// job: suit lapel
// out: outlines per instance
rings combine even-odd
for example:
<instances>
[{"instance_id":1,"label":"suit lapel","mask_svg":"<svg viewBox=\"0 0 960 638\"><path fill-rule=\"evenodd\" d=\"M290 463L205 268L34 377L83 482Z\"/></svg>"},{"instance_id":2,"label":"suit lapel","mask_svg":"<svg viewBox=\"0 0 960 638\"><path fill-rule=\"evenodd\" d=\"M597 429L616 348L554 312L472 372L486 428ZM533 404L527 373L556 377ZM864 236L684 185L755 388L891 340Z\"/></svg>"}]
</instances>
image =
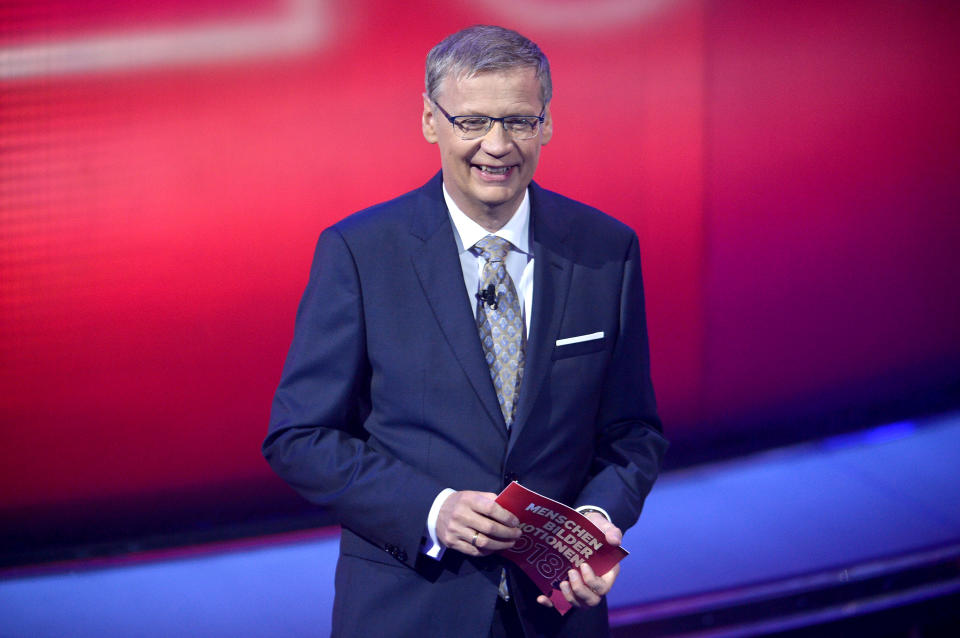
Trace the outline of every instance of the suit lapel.
<instances>
[{"instance_id":1,"label":"suit lapel","mask_svg":"<svg viewBox=\"0 0 960 638\"><path fill-rule=\"evenodd\" d=\"M413 217L410 233L422 240L422 248L412 255L413 266L441 329L474 390L499 433L506 439L506 428L480 342L475 317L465 294L463 275L450 220L442 194L439 174L420 190Z\"/></svg>"},{"instance_id":2,"label":"suit lapel","mask_svg":"<svg viewBox=\"0 0 960 638\"><path fill-rule=\"evenodd\" d=\"M510 448L530 418L532 409L550 366L554 346L560 327L569 291L572 271L571 260L564 242L570 230L565 211L544 195L539 186L531 183L531 223L533 235L534 265L534 282L533 305L529 338L527 344L524 371L515 419L510 435Z\"/></svg>"}]
</instances>

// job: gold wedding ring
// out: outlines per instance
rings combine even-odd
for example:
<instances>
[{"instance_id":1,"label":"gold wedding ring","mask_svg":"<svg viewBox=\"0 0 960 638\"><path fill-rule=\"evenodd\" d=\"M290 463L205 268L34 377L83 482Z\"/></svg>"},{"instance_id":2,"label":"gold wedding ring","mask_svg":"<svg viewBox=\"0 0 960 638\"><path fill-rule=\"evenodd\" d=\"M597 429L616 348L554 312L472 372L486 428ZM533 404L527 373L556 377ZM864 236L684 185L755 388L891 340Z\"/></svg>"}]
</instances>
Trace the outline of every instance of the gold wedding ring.
<instances>
[{"instance_id":1,"label":"gold wedding ring","mask_svg":"<svg viewBox=\"0 0 960 638\"><path fill-rule=\"evenodd\" d=\"M480 531L476 531L472 539L471 543L475 548L476 546L477 540L479 536Z\"/></svg>"}]
</instances>

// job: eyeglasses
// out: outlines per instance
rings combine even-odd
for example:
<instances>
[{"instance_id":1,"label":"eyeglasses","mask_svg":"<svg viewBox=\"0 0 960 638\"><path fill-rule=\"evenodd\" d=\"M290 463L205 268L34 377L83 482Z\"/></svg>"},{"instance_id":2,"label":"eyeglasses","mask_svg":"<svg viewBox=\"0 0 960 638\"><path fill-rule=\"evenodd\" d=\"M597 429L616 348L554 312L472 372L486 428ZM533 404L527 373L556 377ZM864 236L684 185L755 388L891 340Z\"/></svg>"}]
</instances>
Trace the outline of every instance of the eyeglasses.
<instances>
[{"instance_id":1,"label":"eyeglasses","mask_svg":"<svg viewBox=\"0 0 960 638\"><path fill-rule=\"evenodd\" d=\"M512 139L517 140L523 140L530 139L536 136L545 118L545 104L539 116L516 116L496 117L477 115L470 115L452 116L436 102L431 100L451 124L461 139L466 140L477 139L486 135L490 130L495 122L500 122Z\"/></svg>"}]
</instances>

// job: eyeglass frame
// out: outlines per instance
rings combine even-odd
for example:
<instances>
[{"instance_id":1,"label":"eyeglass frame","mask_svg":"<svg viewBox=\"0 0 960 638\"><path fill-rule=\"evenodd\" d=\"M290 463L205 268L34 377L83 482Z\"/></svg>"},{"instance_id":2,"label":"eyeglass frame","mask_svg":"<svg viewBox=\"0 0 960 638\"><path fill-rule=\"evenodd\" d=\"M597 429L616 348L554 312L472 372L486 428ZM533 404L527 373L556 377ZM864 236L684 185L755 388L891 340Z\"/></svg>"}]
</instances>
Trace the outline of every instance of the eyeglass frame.
<instances>
[{"instance_id":1,"label":"eyeglass frame","mask_svg":"<svg viewBox=\"0 0 960 638\"><path fill-rule=\"evenodd\" d=\"M441 112L451 125L461 139L468 141L482 138L489 133L492 129L495 123L499 122L511 139L520 140L534 139L540 131L545 119L545 115L546 103L538 116L522 115L510 115L502 117L496 117L485 115L464 115L452 116L435 100L429 99ZM531 136L527 138L515 138L505 124L505 120L518 118L534 118L538 120L537 128ZM488 120L488 125L486 129L475 137L467 138L462 137L456 122L457 118L484 118Z\"/></svg>"}]
</instances>

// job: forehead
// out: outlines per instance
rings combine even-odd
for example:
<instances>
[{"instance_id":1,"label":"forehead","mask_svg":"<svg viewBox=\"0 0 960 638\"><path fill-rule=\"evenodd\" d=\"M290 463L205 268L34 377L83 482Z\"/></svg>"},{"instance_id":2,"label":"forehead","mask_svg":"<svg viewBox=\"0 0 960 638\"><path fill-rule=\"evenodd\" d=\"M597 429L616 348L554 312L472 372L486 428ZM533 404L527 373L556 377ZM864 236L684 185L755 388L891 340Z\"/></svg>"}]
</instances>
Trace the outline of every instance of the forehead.
<instances>
[{"instance_id":1,"label":"forehead","mask_svg":"<svg viewBox=\"0 0 960 638\"><path fill-rule=\"evenodd\" d=\"M469 76L456 76L449 73L440 84L440 97L444 100L446 109L456 108L463 112L467 109L492 115L497 115L494 110L517 114L519 108L524 111L535 110L538 114L542 106L540 95L540 85L535 69L528 67L521 67L512 69L484 72Z\"/></svg>"}]
</instances>

